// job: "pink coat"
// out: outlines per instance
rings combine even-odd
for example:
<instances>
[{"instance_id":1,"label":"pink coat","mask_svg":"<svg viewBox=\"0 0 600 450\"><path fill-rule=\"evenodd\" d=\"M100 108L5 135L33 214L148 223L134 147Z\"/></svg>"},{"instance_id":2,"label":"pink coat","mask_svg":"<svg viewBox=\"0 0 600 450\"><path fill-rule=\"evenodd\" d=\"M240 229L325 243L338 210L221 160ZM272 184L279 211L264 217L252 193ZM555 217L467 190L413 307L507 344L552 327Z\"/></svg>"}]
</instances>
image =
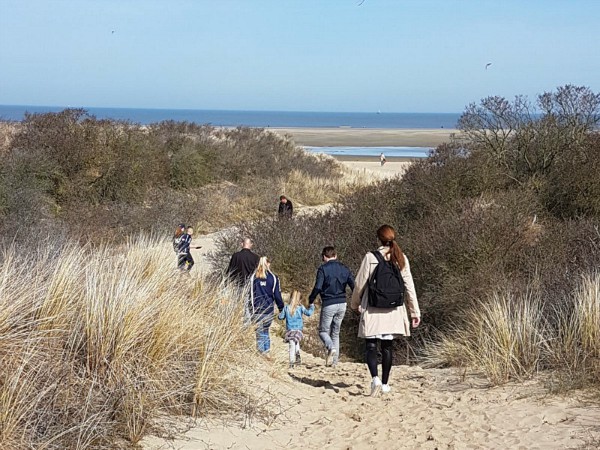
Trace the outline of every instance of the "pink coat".
<instances>
[{"instance_id":1,"label":"pink coat","mask_svg":"<svg viewBox=\"0 0 600 450\"><path fill-rule=\"evenodd\" d=\"M406 288L404 305L400 307L387 309L373 308L368 305L368 281L378 263L376 258L370 251L364 257L355 279L355 288L353 292L351 303L352 309L357 310L360 304L362 310L358 333L358 337L362 338L379 335L392 334L410 336L410 322L407 311L407 307L412 318L420 318L420 310L408 259L405 255L405 266L401 273ZM389 261L388 247L381 247L377 250Z\"/></svg>"}]
</instances>

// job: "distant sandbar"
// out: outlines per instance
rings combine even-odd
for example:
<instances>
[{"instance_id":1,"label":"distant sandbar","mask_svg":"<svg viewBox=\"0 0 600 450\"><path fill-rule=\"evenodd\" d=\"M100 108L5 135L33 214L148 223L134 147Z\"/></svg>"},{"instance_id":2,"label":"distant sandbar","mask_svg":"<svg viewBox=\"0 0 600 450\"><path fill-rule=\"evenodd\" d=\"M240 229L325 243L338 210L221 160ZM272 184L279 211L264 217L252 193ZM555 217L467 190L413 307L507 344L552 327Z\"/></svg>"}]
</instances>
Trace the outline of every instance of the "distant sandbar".
<instances>
[{"instance_id":1,"label":"distant sandbar","mask_svg":"<svg viewBox=\"0 0 600 450\"><path fill-rule=\"evenodd\" d=\"M363 129L355 128L268 128L273 132L291 137L296 144L308 146L333 146L375 147L382 146L405 147L436 147L445 142L450 142L451 136L460 133L455 129L375 129L367 128Z\"/></svg>"}]
</instances>

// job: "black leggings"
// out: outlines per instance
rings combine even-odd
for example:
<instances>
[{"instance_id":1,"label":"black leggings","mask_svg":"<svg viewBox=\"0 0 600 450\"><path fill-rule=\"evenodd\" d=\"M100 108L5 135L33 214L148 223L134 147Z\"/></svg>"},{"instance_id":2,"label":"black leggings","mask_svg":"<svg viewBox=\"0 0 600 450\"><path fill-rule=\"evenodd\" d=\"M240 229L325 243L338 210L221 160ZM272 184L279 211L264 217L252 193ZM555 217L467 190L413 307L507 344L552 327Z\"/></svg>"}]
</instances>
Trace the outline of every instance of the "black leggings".
<instances>
[{"instance_id":1,"label":"black leggings","mask_svg":"<svg viewBox=\"0 0 600 450\"><path fill-rule=\"evenodd\" d=\"M377 342L379 341L381 346L382 360L382 384L388 384L389 377L392 365L392 354L393 340L366 339L366 360L371 376L374 377L378 375L378 359Z\"/></svg>"},{"instance_id":2,"label":"black leggings","mask_svg":"<svg viewBox=\"0 0 600 450\"><path fill-rule=\"evenodd\" d=\"M178 255L178 268L180 269L184 269L191 270L192 266L194 265L194 261L191 255L191 253L184 253L186 254L182 254ZM186 268L186 264L187 262L187 266Z\"/></svg>"}]
</instances>

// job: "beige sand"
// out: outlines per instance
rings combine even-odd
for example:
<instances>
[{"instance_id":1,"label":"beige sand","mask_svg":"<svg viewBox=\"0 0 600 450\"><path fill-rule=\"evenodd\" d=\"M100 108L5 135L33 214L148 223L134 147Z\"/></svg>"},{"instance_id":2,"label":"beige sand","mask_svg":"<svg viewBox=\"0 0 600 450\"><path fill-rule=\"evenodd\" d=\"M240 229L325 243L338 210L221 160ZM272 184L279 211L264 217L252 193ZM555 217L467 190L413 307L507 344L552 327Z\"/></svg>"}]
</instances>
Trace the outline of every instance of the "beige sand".
<instances>
[{"instance_id":1,"label":"beige sand","mask_svg":"<svg viewBox=\"0 0 600 450\"><path fill-rule=\"evenodd\" d=\"M404 174L404 173L412 163L408 161L402 161L388 160L382 167L379 161L377 161L373 160L339 160L343 165L355 172L363 176L371 177L380 179L387 178L392 178L396 176Z\"/></svg>"},{"instance_id":2,"label":"beige sand","mask_svg":"<svg viewBox=\"0 0 600 450\"><path fill-rule=\"evenodd\" d=\"M451 136L459 132L454 129L368 129L346 128L268 128L278 134L291 136L297 145L318 146L356 146L363 147L386 146L429 147L435 147L450 140Z\"/></svg>"},{"instance_id":3,"label":"beige sand","mask_svg":"<svg viewBox=\"0 0 600 450\"><path fill-rule=\"evenodd\" d=\"M364 363L342 362L335 368L325 367L323 359L303 354L304 364L285 373L287 362L287 347L272 329L271 335L276 369L265 368L264 378L276 399L272 400L273 413L269 424L247 417L232 422L222 418L204 421L181 438L171 441L155 438L145 439L143 447L148 450L173 449L319 449L555 449L578 448L599 436L592 431L600 419L598 408L585 407L577 399L548 396L540 382L535 381L492 388L480 377L472 375L464 377L452 369L423 369L419 367L397 366L393 368L390 383L393 392L379 398L370 397L370 377ZM319 320L314 316L307 320Z\"/></svg>"}]
</instances>

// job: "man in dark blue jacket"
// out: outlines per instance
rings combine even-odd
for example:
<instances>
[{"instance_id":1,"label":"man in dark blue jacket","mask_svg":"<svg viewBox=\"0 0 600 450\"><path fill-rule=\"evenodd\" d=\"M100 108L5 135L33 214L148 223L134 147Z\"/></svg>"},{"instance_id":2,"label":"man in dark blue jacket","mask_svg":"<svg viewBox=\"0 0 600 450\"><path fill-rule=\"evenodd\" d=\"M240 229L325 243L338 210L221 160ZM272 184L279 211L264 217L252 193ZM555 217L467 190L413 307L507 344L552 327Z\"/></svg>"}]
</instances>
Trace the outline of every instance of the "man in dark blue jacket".
<instances>
[{"instance_id":1,"label":"man in dark blue jacket","mask_svg":"<svg viewBox=\"0 0 600 450\"><path fill-rule=\"evenodd\" d=\"M319 335L327 351L326 365L337 365L339 355L339 335L342 321L346 311L346 288L354 289L355 283L351 271L337 260L337 254L333 246L323 248L322 257L324 262L317 271L315 285L309 297L309 303L313 304L317 296L320 295L322 304L321 308L319 328Z\"/></svg>"}]
</instances>

